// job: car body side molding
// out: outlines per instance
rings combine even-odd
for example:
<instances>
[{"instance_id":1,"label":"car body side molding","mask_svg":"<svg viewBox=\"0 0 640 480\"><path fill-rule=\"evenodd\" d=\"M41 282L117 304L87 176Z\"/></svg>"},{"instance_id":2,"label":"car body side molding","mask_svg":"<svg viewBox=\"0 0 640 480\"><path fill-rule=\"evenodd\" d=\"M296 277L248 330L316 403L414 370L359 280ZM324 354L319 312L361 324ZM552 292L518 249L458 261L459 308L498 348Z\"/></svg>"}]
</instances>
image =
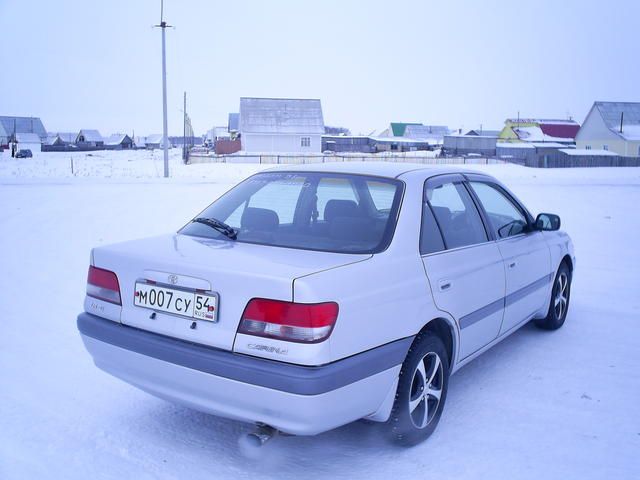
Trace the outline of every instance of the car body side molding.
<instances>
[{"instance_id":1,"label":"car body side molding","mask_svg":"<svg viewBox=\"0 0 640 480\"><path fill-rule=\"evenodd\" d=\"M525 286L512 293L460 318L459 322L460 329L464 329L472 325L488 316L493 314L503 308L512 304L541 288L546 287L553 278L553 274L551 273Z\"/></svg>"},{"instance_id":2,"label":"car body side molding","mask_svg":"<svg viewBox=\"0 0 640 480\"><path fill-rule=\"evenodd\" d=\"M321 366L302 366L255 357L202 345L162 335L111 321L83 312L77 319L77 327L81 334L118 347L167 362L221 377L285 392L302 395L317 395L337 389L402 364L415 336L403 338L355 355Z\"/></svg>"}]
</instances>

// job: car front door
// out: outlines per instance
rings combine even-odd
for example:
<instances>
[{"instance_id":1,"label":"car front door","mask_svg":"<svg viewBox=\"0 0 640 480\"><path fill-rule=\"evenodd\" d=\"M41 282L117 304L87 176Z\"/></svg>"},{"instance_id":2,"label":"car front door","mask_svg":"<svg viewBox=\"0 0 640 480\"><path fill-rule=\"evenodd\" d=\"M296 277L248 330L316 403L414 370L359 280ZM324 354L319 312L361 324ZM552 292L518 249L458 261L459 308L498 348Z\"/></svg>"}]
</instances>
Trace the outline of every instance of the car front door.
<instances>
[{"instance_id":1,"label":"car front door","mask_svg":"<svg viewBox=\"0 0 640 480\"><path fill-rule=\"evenodd\" d=\"M454 317L459 324L460 334L460 347L459 360L469 356L495 339L499 333L504 311L505 277L503 261L499 249L484 227L480 214L466 186L462 175L447 175L430 178L425 183L423 201L423 213L420 250L436 306Z\"/></svg>"},{"instance_id":2,"label":"car front door","mask_svg":"<svg viewBox=\"0 0 640 480\"><path fill-rule=\"evenodd\" d=\"M501 186L486 177L478 176L468 176L469 183L484 210L487 222L492 229L499 249L505 263L506 281L505 312L500 334L507 332L524 321L529 319L545 305L549 295L548 288L552 280L550 251L541 231L532 231L527 227L532 221L525 209Z\"/></svg>"}]
</instances>

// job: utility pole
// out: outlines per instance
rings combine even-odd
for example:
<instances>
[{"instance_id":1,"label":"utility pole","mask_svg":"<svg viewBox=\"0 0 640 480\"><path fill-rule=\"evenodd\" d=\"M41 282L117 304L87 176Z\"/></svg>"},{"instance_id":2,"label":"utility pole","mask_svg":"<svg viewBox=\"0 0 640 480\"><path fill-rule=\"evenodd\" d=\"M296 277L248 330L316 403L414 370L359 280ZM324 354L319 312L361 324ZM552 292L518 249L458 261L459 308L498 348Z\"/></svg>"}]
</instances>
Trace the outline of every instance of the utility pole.
<instances>
[{"instance_id":1,"label":"utility pole","mask_svg":"<svg viewBox=\"0 0 640 480\"><path fill-rule=\"evenodd\" d=\"M186 163L187 157L187 147L186 143L187 129L187 124L186 101L186 91L184 92L183 113L183 153L182 157L184 162Z\"/></svg>"},{"instance_id":2,"label":"utility pole","mask_svg":"<svg viewBox=\"0 0 640 480\"><path fill-rule=\"evenodd\" d=\"M166 75L166 57L165 34L166 27L171 27L163 20L163 0L161 0L161 19L160 24L155 26L162 29L162 74L163 96L163 142L164 164L164 176L166 179L169 175L168 146L168 133L167 110L167 98Z\"/></svg>"}]
</instances>

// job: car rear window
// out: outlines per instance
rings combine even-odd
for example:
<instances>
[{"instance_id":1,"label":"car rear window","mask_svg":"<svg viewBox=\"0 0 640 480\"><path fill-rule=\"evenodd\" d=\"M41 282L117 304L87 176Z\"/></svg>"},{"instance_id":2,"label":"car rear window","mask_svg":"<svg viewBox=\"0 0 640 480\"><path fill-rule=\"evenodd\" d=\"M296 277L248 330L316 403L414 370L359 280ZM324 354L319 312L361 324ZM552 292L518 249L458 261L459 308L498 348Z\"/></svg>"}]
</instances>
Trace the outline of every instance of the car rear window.
<instances>
[{"instance_id":1,"label":"car rear window","mask_svg":"<svg viewBox=\"0 0 640 480\"><path fill-rule=\"evenodd\" d=\"M306 172L269 172L255 175L244 181L221 197L201 213L197 217L213 218L226 223L236 229L238 242L293 248L343 253L375 253L383 250L388 246L394 231L404 183L397 180L359 175ZM190 235L227 240L225 236L201 223L189 223L179 233Z\"/></svg>"}]
</instances>

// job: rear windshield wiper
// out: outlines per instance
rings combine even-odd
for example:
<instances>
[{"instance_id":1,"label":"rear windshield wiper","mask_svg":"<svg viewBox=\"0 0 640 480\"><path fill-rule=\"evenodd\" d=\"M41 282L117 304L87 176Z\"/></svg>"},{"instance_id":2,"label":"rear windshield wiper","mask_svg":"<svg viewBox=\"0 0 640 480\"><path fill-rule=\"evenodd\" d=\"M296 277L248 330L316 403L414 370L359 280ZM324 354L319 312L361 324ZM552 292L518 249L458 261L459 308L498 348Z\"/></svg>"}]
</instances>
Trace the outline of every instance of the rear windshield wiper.
<instances>
[{"instance_id":1,"label":"rear windshield wiper","mask_svg":"<svg viewBox=\"0 0 640 480\"><path fill-rule=\"evenodd\" d=\"M212 228L233 240L237 240L237 231L232 227L225 223L214 218L198 217L194 219L193 218L192 223L200 223L208 226Z\"/></svg>"}]
</instances>

